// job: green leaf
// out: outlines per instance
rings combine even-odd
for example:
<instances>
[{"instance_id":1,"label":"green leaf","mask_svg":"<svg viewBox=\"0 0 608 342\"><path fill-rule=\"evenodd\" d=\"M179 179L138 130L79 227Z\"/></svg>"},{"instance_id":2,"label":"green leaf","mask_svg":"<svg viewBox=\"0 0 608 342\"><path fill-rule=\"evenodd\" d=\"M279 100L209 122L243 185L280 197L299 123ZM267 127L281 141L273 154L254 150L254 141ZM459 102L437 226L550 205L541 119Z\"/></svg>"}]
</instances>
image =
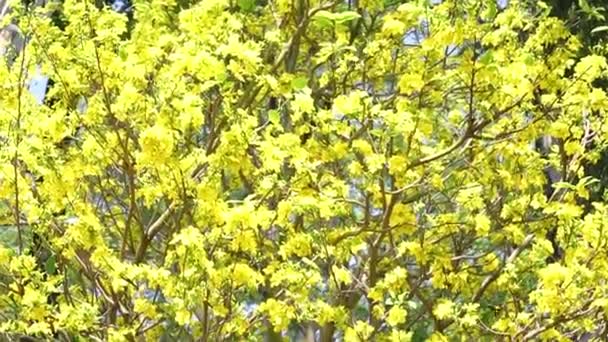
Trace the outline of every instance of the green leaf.
<instances>
[{"instance_id":1,"label":"green leaf","mask_svg":"<svg viewBox=\"0 0 608 342\"><path fill-rule=\"evenodd\" d=\"M480 56L479 60L482 64L486 65L490 64L493 60L493 55L492 50L489 50L484 53L484 54Z\"/></svg>"},{"instance_id":2,"label":"green leaf","mask_svg":"<svg viewBox=\"0 0 608 342\"><path fill-rule=\"evenodd\" d=\"M344 11L346 12L342 12L334 14L334 19L337 24L343 24L361 17L359 13L352 11Z\"/></svg>"},{"instance_id":3,"label":"green leaf","mask_svg":"<svg viewBox=\"0 0 608 342\"><path fill-rule=\"evenodd\" d=\"M46 273L50 275L54 275L56 272L56 263L55 256L53 255L49 257L45 263L45 269Z\"/></svg>"},{"instance_id":4,"label":"green leaf","mask_svg":"<svg viewBox=\"0 0 608 342\"><path fill-rule=\"evenodd\" d=\"M335 18L335 17L334 13L327 11L323 10L318 12L313 16L313 18L314 22L318 24L319 26L324 27L329 27L333 26Z\"/></svg>"},{"instance_id":5,"label":"green leaf","mask_svg":"<svg viewBox=\"0 0 608 342\"><path fill-rule=\"evenodd\" d=\"M313 19L319 26L324 27L330 27L336 24L344 24L350 21L357 19L361 17L359 13L352 11L347 11L336 13L331 12L322 10L318 12L314 15Z\"/></svg>"},{"instance_id":6,"label":"green leaf","mask_svg":"<svg viewBox=\"0 0 608 342\"><path fill-rule=\"evenodd\" d=\"M536 60L532 54L529 53L525 55L524 63L529 66L534 65L532 64L536 63Z\"/></svg>"},{"instance_id":7,"label":"green leaf","mask_svg":"<svg viewBox=\"0 0 608 342\"><path fill-rule=\"evenodd\" d=\"M556 182L552 185L554 189L564 189L575 190L576 187L574 185L567 182Z\"/></svg>"},{"instance_id":8,"label":"green leaf","mask_svg":"<svg viewBox=\"0 0 608 342\"><path fill-rule=\"evenodd\" d=\"M118 54L122 61L126 61L128 57L128 54L125 48L123 47L122 47L118 49Z\"/></svg>"},{"instance_id":9,"label":"green leaf","mask_svg":"<svg viewBox=\"0 0 608 342\"><path fill-rule=\"evenodd\" d=\"M255 8L255 0L238 0L239 1L237 3L242 12L252 12Z\"/></svg>"},{"instance_id":10,"label":"green leaf","mask_svg":"<svg viewBox=\"0 0 608 342\"><path fill-rule=\"evenodd\" d=\"M491 1L489 2L488 2L486 10L484 12L484 17L490 19L492 19L496 17L497 11L497 5L495 1Z\"/></svg>"},{"instance_id":11,"label":"green leaf","mask_svg":"<svg viewBox=\"0 0 608 342\"><path fill-rule=\"evenodd\" d=\"M594 28L591 32L591 33L595 33L599 32L608 31L608 26L601 26Z\"/></svg>"},{"instance_id":12,"label":"green leaf","mask_svg":"<svg viewBox=\"0 0 608 342\"><path fill-rule=\"evenodd\" d=\"M276 125L279 125L280 123L280 112L277 110L270 110L268 113L268 120L272 123Z\"/></svg>"},{"instance_id":13,"label":"green leaf","mask_svg":"<svg viewBox=\"0 0 608 342\"><path fill-rule=\"evenodd\" d=\"M306 87L308 83L308 79L304 77L297 77L299 78L295 78L291 81L291 85L293 89L294 90L300 90Z\"/></svg>"}]
</instances>

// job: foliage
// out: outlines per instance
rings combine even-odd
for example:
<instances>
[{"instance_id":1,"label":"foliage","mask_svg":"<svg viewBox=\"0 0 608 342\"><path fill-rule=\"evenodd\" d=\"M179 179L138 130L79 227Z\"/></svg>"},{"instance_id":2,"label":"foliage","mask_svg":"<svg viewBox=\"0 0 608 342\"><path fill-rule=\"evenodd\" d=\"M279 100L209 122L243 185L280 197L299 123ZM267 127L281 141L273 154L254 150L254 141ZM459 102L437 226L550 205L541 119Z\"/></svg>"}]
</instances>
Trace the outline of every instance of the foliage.
<instances>
[{"instance_id":1,"label":"foliage","mask_svg":"<svg viewBox=\"0 0 608 342\"><path fill-rule=\"evenodd\" d=\"M606 49L606 10L605 3L600 0L551 0L547 2L551 5L551 13L556 16L564 20L574 33L576 33L583 43L583 49L591 51L597 54L607 55L608 51Z\"/></svg>"},{"instance_id":2,"label":"foliage","mask_svg":"<svg viewBox=\"0 0 608 342\"><path fill-rule=\"evenodd\" d=\"M606 76L606 59L593 54L579 58L581 42L542 5L513 0L506 9L486 0L331 2L319 1L135 0L132 19L88 1L68 0L48 3L66 26L56 27L44 8L32 11L15 2L12 14L29 43L15 61L0 66L0 215L5 225L0 252L0 330L12 338L25 335L47 339L133 341L140 338L201 341L305 339L359 341L452 340L538 339L567 340L587 335L599 338L606 333L608 262L608 205L588 199L595 180L585 174L585 165L597 161L606 143L606 93L593 83ZM55 81L47 103L40 105L24 90L27 78L38 66ZM551 166L563 175L551 196L545 196L545 169ZM534 140L549 135L557 141L546 155L534 150ZM555 229L563 257L555 259L545 232Z\"/></svg>"}]
</instances>

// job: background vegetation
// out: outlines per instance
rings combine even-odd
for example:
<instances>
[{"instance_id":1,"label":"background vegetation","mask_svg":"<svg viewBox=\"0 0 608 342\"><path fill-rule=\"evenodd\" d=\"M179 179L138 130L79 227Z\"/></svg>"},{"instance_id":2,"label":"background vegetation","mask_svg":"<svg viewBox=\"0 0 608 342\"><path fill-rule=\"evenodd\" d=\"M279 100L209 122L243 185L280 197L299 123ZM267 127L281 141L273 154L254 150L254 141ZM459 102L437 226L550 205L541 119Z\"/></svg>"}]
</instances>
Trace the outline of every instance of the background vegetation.
<instances>
[{"instance_id":1,"label":"background vegetation","mask_svg":"<svg viewBox=\"0 0 608 342\"><path fill-rule=\"evenodd\" d=\"M102 1L50 0L44 6L14 1L3 24L14 23L26 43L24 49L8 49L0 65L0 329L7 340L212 341L300 341L606 340L608 332L608 207L605 202L606 172L606 36L604 1L540 1L448 0L444 1L324 0L135 0L130 6L112 8ZM26 89L37 69L54 82L41 104Z\"/></svg>"}]
</instances>

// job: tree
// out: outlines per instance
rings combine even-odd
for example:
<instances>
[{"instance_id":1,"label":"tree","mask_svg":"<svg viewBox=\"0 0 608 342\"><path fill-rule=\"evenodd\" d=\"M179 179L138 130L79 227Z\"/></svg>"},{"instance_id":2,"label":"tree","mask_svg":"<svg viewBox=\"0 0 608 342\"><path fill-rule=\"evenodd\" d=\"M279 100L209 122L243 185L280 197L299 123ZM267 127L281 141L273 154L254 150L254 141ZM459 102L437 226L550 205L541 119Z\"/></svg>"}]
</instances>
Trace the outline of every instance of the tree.
<instances>
[{"instance_id":1,"label":"tree","mask_svg":"<svg viewBox=\"0 0 608 342\"><path fill-rule=\"evenodd\" d=\"M109 340L280 340L285 338L322 341L415 340L575 339L584 336L605 338L608 302L604 284L608 278L605 229L608 206L596 201L583 211L593 182L583 165L598 159L605 146L606 93L595 82L606 77L606 59L590 52L581 57L581 41L542 4L513 1L499 9L494 1L467 0L431 2L277 0L133 1L132 19L91 1L48 2L56 15L51 17L15 4L11 16L29 42L12 64L2 63L0 102L0 210L5 232L0 257L0 329L9 337ZM39 106L27 92L25 83L37 64L55 83L49 95L54 101ZM548 198L545 194L547 166L559 170L562 178ZM563 142L542 155L533 142L547 135ZM558 260L548 258L554 251L545 234L552 229L564 256ZM32 249L34 235L48 252L42 264Z\"/></svg>"},{"instance_id":2,"label":"tree","mask_svg":"<svg viewBox=\"0 0 608 342\"><path fill-rule=\"evenodd\" d=\"M555 0L548 3L551 5L551 14L556 16L564 20L572 33L576 35L582 42L582 48L579 52L579 58L591 53L600 54L598 55L607 56L606 45L606 38L608 37L604 28L606 23L605 10L603 2L593 0L589 1L585 0L576 1L570 0ZM606 189L608 185L608 179L606 176L608 173L608 154L604 150L598 160L585 166L586 170L585 173L598 179L591 190L590 195L589 202L603 200ZM606 92L607 86L605 79L599 79L593 84Z\"/></svg>"}]
</instances>

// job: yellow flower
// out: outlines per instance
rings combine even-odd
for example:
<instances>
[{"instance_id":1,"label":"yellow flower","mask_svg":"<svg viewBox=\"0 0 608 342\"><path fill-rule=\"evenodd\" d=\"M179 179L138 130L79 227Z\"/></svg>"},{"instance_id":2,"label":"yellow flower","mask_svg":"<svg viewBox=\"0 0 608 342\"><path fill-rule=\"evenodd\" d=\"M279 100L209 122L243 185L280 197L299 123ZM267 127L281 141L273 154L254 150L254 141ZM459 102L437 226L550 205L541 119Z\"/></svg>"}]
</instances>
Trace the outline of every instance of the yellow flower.
<instances>
[{"instance_id":1,"label":"yellow flower","mask_svg":"<svg viewBox=\"0 0 608 342\"><path fill-rule=\"evenodd\" d=\"M448 300L441 300L435 307L433 311L434 315L438 318L441 319L445 319L451 317L454 313L454 303Z\"/></svg>"},{"instance_id":2,"label":"yellow flower","mask_svg":"<svg viewBox=\"0 0 608 342\"><path fill-rule=\"evenodd\" d=\"M407 314L406 310L398 306L394 306L388 311L388 316L386 320L389 325L393 326L393 327L405 322Z\"/></svg>"}]
</instances>

